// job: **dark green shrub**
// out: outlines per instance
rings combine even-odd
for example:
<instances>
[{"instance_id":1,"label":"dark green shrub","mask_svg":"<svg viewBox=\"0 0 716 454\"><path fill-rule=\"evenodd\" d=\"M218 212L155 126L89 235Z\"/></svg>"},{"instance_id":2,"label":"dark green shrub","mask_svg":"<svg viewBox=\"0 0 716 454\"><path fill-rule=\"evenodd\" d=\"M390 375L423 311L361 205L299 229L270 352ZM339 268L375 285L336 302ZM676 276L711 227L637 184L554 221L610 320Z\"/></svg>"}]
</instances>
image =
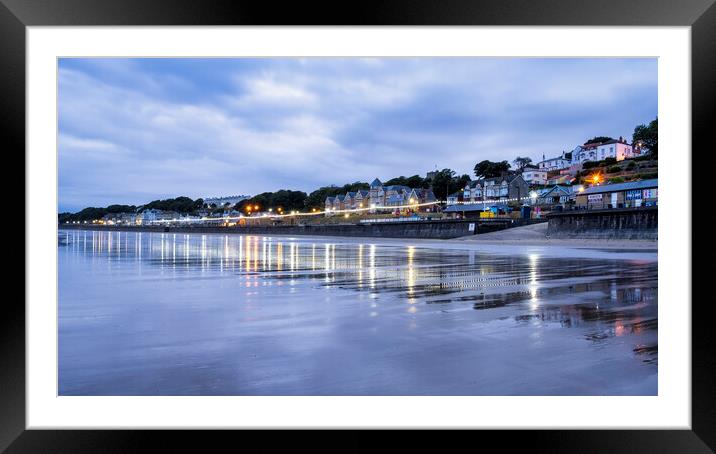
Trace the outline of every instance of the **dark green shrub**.
<instances>
[{"instance_id":1,"label":"dark green shrub","mask_svg":"<svg viewBox=\"0 0 716 454\"><path fill-rule=\"evenodd\" d=\"M619 166L612 166L607 169L607 173L616 173L621 172L621 167Z\"/></svg>"},{"instance_id":2,"label":"dark green shrub","mask_svg":"<svg viewBox=\"0 0 716 454\"><path fill-rule=\"evenodd\" d=\"M645 179L651 179L658 178L658 172L655 172L651 173L641 173L637 175L638 178Z\"/></svg>"}]
</instances>

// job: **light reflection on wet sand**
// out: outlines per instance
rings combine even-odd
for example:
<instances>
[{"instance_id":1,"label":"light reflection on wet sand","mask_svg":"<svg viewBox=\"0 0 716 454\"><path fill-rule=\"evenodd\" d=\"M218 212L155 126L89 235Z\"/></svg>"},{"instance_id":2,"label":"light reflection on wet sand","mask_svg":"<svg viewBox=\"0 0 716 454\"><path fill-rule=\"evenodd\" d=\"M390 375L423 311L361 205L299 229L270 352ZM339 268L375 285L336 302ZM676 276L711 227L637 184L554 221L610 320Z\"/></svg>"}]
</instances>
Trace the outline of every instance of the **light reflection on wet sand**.
<instances>
[{"instance_id":1,"label":"light reflection on wet sand","mask_svg":"<svg viewBox=\"0 0 716 454\"><path fill-rule=\"evenodd\" d=\"M367 239L295 238L199 234L62 231L64 245L59 245L59 394L108 395L562 395L657 394L657 264L655 260L553 257L533 252L509 255L454 248L422 247Z\"/></svg>"}]
</instances>

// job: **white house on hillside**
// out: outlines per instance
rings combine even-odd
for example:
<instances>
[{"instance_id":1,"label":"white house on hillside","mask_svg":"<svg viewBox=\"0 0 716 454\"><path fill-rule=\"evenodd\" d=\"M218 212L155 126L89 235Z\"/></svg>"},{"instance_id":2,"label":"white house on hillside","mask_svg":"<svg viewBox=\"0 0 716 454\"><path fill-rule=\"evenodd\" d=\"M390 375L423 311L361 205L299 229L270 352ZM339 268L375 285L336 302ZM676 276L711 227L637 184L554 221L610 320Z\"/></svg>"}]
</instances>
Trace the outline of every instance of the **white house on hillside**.
<instances>
[{"instance_id":1,"label":"white house on hillside","mask_svg":"<svg viewBox=\"0 0 716 454\"><path fill-rule=\"evenodd\" d=\"M561 156L555 157L556 158L545 159L545 156L543 154L543 160L537 164L539 169L547 171L559 170L567 168L571 165L571 161L565 156L565 152L563 151Z\"/></svg>"},{"instance_id":2,"label":"white house on hillside","mask_svg":"<svg viewBox=\"0 0 716 454\"><path fill-rule=\"evenodd\" d=\"M573 165L577 164L581 164L588 161L597 161L597 150L596 152L597 144L590 144L588 145L580 145L576 147L572 150L571 157L571 162Z\"/></svg>"},{"instance_id":3,"label":"white house on hillside","mask_svg":"<svg viewBox=\"0 0 716 454\"><path fill-rule=\"evenodd\" d=\"M522 176L525 181L529 184L542 185L546 184L547 178L547 170L538 168L524 168L522 171Z\"/></svg>"},{"instance_id":4,"label":"white house on hillside","mask_svg":"<svg viewBox=\"0 0 716 454\"><path fill-rule=\"evenodd\" d=\"M620 161L625 159L634 157L640 154L634 150L631 144L627 143L621 136L619 139L614 139L601 143L595 143L578 146L572 151L571 160L572 164L581 164L590 161L600 161L610 157Z\"/></svg>"},{"instance_id":5,"label":"white house on hillside","mask_svg":"<svg viewBox=\"0 0 716 454\"><path fill-rule=\"evenodd\" d=\"M633 147L625 141L621 136L619 139L614 139L598 145L596 149L597 159L602 160L608 157L614 158L618 161L633 157Z\"/></svg>"}]
</instances>

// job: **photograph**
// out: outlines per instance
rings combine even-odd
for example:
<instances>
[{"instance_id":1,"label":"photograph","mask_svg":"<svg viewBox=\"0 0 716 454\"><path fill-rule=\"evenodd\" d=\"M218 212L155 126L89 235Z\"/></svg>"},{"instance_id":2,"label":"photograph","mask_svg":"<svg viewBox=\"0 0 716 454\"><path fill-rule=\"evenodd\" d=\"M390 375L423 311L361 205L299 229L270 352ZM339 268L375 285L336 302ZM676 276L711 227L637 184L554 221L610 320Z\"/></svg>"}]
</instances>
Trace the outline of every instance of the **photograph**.
<instances>
[{"instance_id":1,"label":"photograph","mask_svg":"<svg viewBox=\"0 0 716 454\"><path fill-rule=\"evenodd\" d=\"M658 177L659 57L382 56L175 57L57 56L57 303L57 396L659 396L658 237Z\"/></svg>"}]
</instances>

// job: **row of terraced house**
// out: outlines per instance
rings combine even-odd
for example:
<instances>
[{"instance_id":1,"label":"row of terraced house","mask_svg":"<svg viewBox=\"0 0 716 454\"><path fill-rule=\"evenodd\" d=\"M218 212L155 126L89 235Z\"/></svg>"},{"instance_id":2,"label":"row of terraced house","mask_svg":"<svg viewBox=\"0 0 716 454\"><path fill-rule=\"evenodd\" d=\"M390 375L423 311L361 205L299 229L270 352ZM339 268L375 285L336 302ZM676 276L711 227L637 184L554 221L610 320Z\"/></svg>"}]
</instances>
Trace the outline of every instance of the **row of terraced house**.
<instances>
[{"instance_id":1,"label":"row of terraced house","mask_svg":"<svg viewBox=\"0 0 716 454\"><path fill-rule=\"evenodd\" d=\"M377 177L370 185L369 190L361 190L340 195L326 197L325 206L326 215L329 216L345 210L365 209L365 211L374 213L407 209L411 209L415 211L435 211L436 197L431 189L413 188L403 185L384 185Z\"/></svg>"}]
</instances>

